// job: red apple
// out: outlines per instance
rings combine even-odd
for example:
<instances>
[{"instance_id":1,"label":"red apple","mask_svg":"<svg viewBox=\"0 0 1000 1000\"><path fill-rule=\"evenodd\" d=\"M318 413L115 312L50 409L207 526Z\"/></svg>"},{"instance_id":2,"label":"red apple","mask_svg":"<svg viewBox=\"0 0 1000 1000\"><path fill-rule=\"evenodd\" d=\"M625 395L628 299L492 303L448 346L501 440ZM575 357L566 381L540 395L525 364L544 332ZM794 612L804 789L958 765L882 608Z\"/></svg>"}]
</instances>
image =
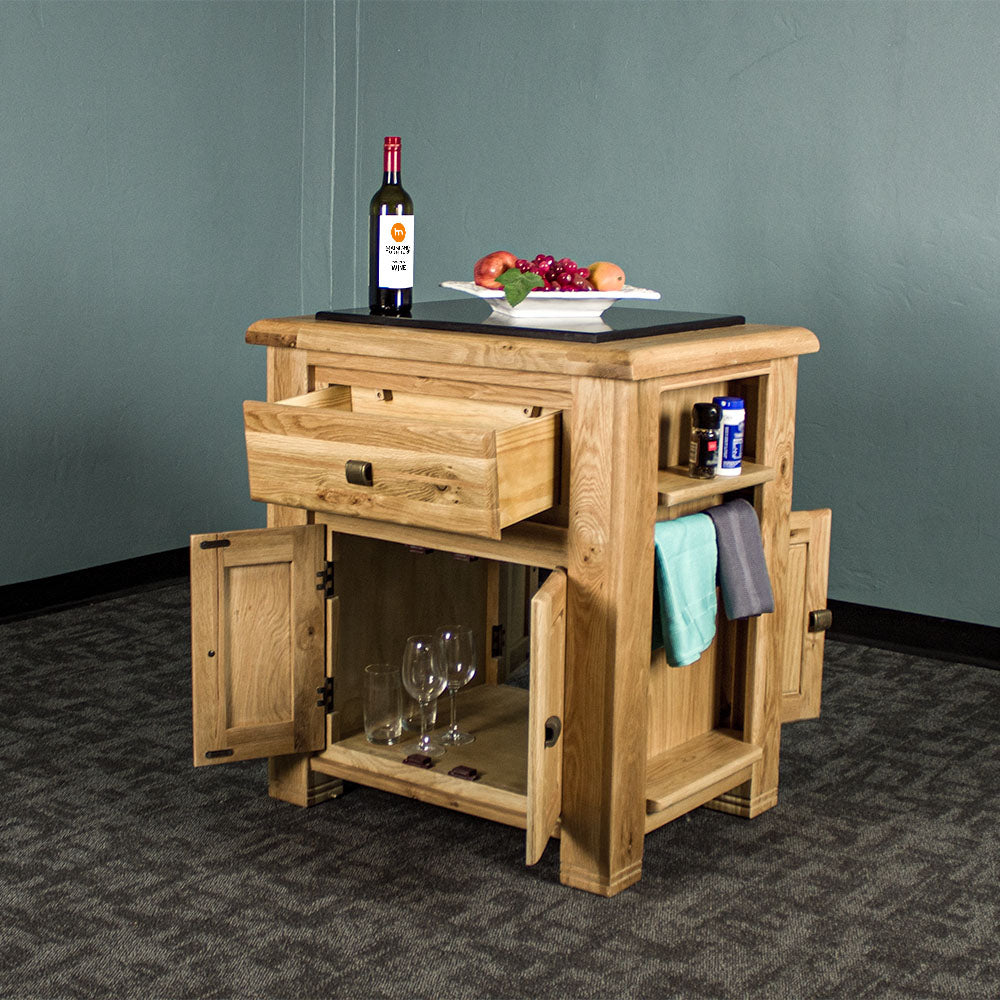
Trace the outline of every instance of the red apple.
<instances>
[{"instance_id":1,"label":"red apple","mask_svg":"<svg viewBox=\"0 0 1000 1000\"><path fill-rule=\"evenodd\" d=\"M476 262L474 269L474 280L476 284L489 289L502 289L502 284L496 280L498 275L515 266L517 259L515 255L506 251L496 251L483 257Z\"/></svg>"}]
</instances>

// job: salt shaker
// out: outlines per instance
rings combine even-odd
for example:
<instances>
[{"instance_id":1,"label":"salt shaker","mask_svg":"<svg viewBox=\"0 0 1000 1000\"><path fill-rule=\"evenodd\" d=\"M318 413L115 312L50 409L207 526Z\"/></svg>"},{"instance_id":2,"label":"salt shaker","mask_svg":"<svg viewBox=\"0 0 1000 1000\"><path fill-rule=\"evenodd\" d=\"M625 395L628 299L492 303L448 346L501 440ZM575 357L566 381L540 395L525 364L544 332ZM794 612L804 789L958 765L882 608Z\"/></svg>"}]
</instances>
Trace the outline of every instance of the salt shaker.
<instances>
[{"instance_id":1,"label":"salt shaker","mask_svg":"<svg viewBox=\"0 0 1000 1000\"><path fill-rule=\"evenodd\" d=\"M713 398L713 403L720 407L721 413L719 455L717 474L721 476L737 476L741 474L745 421L745 404L742 398L730 396L718 396Z\"/></svg>"}]
</instances>

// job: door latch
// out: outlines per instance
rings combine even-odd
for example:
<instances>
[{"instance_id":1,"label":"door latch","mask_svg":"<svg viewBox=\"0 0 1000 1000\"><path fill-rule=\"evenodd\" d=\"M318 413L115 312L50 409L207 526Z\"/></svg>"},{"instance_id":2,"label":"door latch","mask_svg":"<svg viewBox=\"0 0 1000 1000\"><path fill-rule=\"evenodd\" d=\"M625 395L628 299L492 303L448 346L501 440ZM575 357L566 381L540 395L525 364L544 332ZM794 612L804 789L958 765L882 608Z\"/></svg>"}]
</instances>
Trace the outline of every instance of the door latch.
<instances>
[{"instance_id":1,"label":"door latch","mask_svg":"<svg viewBox=\"0 0 1000 1000\"><path fill-rule=\"evenodd\" d=\"M828 609L820 609L809 612L808 629L809 632L822 632L827 630L832 626L833 620L832 610Z\"/></svg>"},{"instance_id":2,"label":"door latch","mask_svg":"<svg viewBox=\"0 0 1000 1000\"><path fill-rule=\"evenodd\" d=\"M557 716L552 716L546 720L544 728L545 732L545 740L544 744L546 748L554 747L558 741L561 733L561 719Z\"/></svg>"}]
</instances>

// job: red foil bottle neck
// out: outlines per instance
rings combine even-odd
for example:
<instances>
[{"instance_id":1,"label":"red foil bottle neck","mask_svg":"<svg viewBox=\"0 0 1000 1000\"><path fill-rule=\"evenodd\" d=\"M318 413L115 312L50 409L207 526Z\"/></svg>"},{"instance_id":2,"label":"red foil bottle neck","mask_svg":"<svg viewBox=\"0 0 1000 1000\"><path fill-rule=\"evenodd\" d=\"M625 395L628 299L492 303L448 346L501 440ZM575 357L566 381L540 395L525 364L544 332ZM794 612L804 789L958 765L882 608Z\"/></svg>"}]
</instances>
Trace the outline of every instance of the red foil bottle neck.
<instances>
[{"instance_id":1,"label":"red foil bottle neck","mask_svg":"<svg viewBox=\"0 0 1000 1000\"><path fill-rule=\"evenodd\" d=\"M400 150L401 142L399 137L385 137L384 142L384 172L387 174L398 175L400 171Z\"/></svg>"}]
</instances>

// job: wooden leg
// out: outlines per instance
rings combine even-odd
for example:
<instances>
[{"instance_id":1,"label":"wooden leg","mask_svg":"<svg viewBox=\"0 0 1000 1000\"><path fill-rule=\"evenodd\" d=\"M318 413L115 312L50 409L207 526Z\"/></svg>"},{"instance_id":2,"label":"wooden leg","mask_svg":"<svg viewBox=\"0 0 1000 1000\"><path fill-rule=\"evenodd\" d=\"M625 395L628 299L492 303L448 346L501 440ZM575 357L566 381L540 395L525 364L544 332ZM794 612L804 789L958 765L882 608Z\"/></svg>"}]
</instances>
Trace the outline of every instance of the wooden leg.
<instances>
[{"instance_id":1,"label":"wooden leg","mask_svg":"<svg viewBox=\"0 0 1000 1000\"><path fill-rule=\"evenodd\" d=\"M304 807L311 806L338 796L343 793L343 783L340 779L309 770L310 755L289 755L269 758L268 777L268 790L271 797Z\"/></svg>"},{"instance_id":2,"label":"wooden leg","mask_svg":"<svg viewBox=\"0 0 1000 1000\"><path fill-rule=\"evenodd\" d=\"M640 879L645 821L646 710L650 649L659 398L656 385L581 378L576 381L571 421L571 468L562 825L561 829L561 882L602 895L611 896Z\"/></svg>"}]
</instances>

